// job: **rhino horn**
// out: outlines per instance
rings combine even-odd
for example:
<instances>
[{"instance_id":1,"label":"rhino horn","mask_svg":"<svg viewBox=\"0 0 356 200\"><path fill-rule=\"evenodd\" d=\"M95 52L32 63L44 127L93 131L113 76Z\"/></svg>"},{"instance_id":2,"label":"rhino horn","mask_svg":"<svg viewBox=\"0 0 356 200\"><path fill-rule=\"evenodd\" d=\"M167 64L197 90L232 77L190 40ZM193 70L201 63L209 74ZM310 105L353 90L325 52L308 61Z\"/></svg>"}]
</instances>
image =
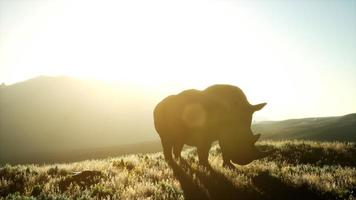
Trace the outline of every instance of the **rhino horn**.
<instances>
[{"instance_id":1,"label":"rhino horn","mask_svg":"<svg viewBox=\"0 0 356 200\"><path fill-rule=\"evenodd\" d=\"M256 135L252 134L251 136L248 136L248 140L251 144L255 144L261 136L261 134L254 134Z\"/></svg>"},{"instance_id":2,"label":"rhino horn","mask_svg":"<svg viewBox=\"0 0 356 200\"><path fill-rule=\"evenodd\" d=\"M235 164L244 165L251 163L252 161L264 158L274 153L275 151L276 150L261 151L256 148L252 148L254 149L249 153L248 152L240 154L236 154L235 159L230 160Z\"/></svg>"},{"instance_id":3,"label":"rhino horn","mask_svg":"<svg viewBox=\"0 0 356 200\"><path fill-rule=\"evenodd\" d=\"M262 109L267 103L259 103L261 104L252 105L252 110L254 111L258 111Z\"/></svg>"},{"instance_id":4,"label":"rhino horn","mask_svg":"<svg viewBox=\"0 0 356 200\"><path fill-rule=\"evenodd\" d=\"M257 135L253 135L253 144L257 142L257 141L261 136L261 134L255 134Z\"/></svg>"}]
</instances>

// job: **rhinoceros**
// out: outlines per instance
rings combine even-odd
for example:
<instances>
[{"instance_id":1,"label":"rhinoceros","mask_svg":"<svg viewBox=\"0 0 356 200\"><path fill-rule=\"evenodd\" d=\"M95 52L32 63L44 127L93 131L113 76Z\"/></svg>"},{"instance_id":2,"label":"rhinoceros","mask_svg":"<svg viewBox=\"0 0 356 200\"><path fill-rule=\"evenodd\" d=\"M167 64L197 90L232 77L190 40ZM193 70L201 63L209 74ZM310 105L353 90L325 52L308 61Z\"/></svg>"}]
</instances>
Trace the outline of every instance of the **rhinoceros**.
<instances>
[{"instance_id":1,"label":"rhinoceros","mask_svg":"<svg viewBox=\"0 0 356 200\"><path fill-rule=\"evenodd\" d=\"M242 165L247 164L257 159L265 157L271 153L259 151L255 146L255 142L259 139L260 134L254 135L251 130L252 116L254 112L263 108L267 103L251 105L241 89L232 85L213 85L203 90L192 89L183 91L178 94L169 96L162 100L154 109L154 122L155 128L161 139L164 155L168 163L173 162L172 150L175 158L179 158L184 144L197 147L197 151L200 164L209 166L208 158L211 145L214 141L218 141L221 148L223 159L223 166L231 167L233 166L231 162Z\"/></svg>"}]
</instances>

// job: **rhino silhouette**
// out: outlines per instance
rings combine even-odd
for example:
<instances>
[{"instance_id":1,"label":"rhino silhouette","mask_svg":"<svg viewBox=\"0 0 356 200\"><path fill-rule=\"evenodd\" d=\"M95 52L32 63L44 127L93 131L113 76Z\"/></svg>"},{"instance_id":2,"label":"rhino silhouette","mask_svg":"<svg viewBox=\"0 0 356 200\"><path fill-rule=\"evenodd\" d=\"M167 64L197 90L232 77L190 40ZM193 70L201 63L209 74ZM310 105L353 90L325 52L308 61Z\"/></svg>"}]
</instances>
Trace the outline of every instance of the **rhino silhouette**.
<instances>
[{"instance_id":1,"label":"rhino silhouette","mask_svg":"<svg viewBox=\"0 0 356 200\"><path fill-rule=\"evenodd\" d=\"M263 108L267 103L252 105L251 106L242 90L236 86L228 85L213 85L201 91L193 89L183 91L176 95L171 95L162 100L154 109L154 122L155 128L160 137L165 158L168 163L173 161L172 150L175 158L181 158L181 152L184 144L197 147L197 151L200 164L209 166L208 158L211 145L214 141L218 140L222 152L223 160L223 166L232 167L232 162L243 165L267 156L272 152L265 152L259 151L255 146L255 142L259 139L260 134L254 135L251 130L252 116L254 112Z\"/></svg>"}]
</instances>

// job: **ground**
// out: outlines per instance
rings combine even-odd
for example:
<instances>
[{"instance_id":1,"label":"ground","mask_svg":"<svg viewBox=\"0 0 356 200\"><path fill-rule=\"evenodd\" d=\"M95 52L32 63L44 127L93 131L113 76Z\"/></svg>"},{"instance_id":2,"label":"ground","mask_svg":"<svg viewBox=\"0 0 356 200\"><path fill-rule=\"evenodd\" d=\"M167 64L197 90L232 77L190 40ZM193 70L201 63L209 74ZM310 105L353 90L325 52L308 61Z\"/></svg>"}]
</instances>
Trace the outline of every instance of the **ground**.
<instances>
[{"instance_id":1,"label":"ground","mask_svg":"<svg viewBox=\"0 0 356 200\"><path fill-rule=\"evenodd\" d=\"M7 199L356 199L356 143L297 141L263 141L258 143L259 149L276 149L276 153L270 157L253 162L245 166L236 165L236 168L228 169L222 167L222 160L219 146L215 145L211 150L209 160L212 166L211 170L198 165L196 151L192 148L185 149L183 153L184 160L178 161L176 165L168 166L164 159L162 153L138 154L99 160L90 160L79 162L63 164L37 165L4 165L0 167L0 199Z\"/></svg>"}]
</instances>

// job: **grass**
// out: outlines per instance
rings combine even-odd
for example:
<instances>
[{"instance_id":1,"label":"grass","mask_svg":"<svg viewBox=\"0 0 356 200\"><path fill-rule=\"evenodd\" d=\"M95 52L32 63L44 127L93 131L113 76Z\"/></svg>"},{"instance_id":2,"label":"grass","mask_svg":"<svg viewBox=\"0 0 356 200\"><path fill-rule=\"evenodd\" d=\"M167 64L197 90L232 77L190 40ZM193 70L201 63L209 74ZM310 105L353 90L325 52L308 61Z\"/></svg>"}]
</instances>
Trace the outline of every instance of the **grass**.
<instances>
[{"instance_id":1,"label":"grass","mask_svg":"<svg viewBox=\"0 0 356 200\"><path fill-rule=\"evenodd\" d=\"M222 168L222 160L219 146L214 146L211 150L209 160L212 166L211 170L198 165L196 150L190 147L182 153L185 159L170 167L165 162L162 153L140 154L97 160L90 160L65 164L39 165L5 165L0 167L0 199L159 199L280 199L356 199L356 145L352 143L300 141L262 141L257 144L262 149L275 148L276 152L273 156L253 162L245 166L238 166L234 169ZM74 172L89 172L88 176L74 175Z\"/></svg>"}]
</instances>

